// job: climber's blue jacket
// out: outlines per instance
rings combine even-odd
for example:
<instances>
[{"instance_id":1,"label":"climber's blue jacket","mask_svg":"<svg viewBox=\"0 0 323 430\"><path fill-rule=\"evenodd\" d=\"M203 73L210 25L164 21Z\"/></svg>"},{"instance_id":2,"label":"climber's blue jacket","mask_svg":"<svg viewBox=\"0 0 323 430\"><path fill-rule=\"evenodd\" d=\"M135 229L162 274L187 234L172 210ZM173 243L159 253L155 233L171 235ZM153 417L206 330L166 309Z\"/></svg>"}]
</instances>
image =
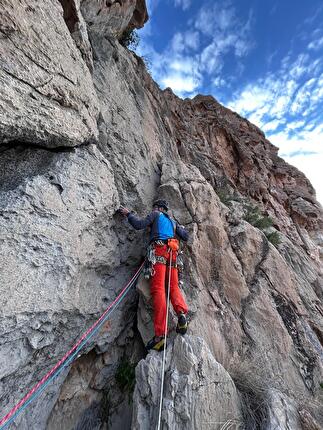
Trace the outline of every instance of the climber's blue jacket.
<instances>
[{"instance_id":1,"label":"climber's blue jacket","mask_svg":"<svg viewBox=\"0 0 323 430\"><path fill-rule=\"evenodd\" d=\"M188 233L185 228L181 226L174 220L169 217L168 214L158 211L153 211L143 219L138 218L133 212L129 213L127 217L129 222L136 230L140 230L150 226L150 242L157 240L165 240L169 238L173 238L176 234L181 240L188 241Z\"/></svg>"}]
</instances>

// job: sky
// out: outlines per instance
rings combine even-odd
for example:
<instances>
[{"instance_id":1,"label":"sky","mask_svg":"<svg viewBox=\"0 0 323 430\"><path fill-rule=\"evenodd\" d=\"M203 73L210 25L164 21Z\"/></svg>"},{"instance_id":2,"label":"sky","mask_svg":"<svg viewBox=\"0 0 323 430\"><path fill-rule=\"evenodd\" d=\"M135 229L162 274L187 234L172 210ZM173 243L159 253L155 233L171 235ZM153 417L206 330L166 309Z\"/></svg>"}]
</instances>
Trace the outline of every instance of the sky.
<instances>
[{"instance_id":1,"label":"sky","mask_svg":"<svg viewBox=\"0 0 323 430\"><path fill-rule=\"evenodd\" d=\"M323 0L146 0L150 19L143 29L139 30L140 42L136 52L144 57L152 76L162 89L169 87L181 98L193 97L197 94L211 94L223 105L235 111L262 129L270 141L279 148L279 155L305 173L316 190L318 200L323 205Z\"/></svg>"}]
</instances>

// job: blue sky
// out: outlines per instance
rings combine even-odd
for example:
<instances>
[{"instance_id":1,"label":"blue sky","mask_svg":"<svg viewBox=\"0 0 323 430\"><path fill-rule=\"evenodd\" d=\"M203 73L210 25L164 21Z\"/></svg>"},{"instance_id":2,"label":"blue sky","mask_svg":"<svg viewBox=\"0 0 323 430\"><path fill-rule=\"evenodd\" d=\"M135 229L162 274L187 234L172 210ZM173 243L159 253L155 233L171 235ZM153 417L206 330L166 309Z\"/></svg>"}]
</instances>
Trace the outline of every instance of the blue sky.
<instances>
[{"instance_id":1,"label":"blue sky","mask_svg":"<svg viewBox=\"0 0 323 430\"><path fill-rule=\"evenodd\" d=\"M280 149L279 155L305 173L315 187L318 200L323 204L323 0L147 0L150 19L139 33L141 40L137 52L146 58L152 75L161 88L171 87L176 94L182 98L193 97L199 93L213 95L218 101L247 118L265 132L268 139Z\"/></svg>"}]
</instances>

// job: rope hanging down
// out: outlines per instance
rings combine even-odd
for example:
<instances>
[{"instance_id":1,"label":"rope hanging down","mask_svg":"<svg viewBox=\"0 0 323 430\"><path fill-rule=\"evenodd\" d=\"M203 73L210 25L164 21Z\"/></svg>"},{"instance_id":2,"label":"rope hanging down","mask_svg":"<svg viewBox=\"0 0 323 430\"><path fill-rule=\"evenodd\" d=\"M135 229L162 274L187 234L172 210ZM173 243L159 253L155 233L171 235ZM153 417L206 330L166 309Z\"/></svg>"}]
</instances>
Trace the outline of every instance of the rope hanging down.
<instances>
[{"instance_id":1,"label":"rope hanging down","mask_svg":"<svg viewBox=\"0 0 323 430\"><path fill-rule=\"evenodd\" d=\"M162 365L161 382L160 399L159 408L158 421L157 430L160 430L162 409L163 397L164 377L165 371L166 352L167 342L167 334L168 320L169 310L170 288L171 279L172 261L172 250L170 250L170 255L169 272L168 281L167 298L166 315L165 328L164 339L165 337L164 344L163 356Z\"/></svg>"},{"instance_id":2,"label":"rope hanging down","mask_svg":"<svg viewBox=\"0 0 323 430\"><path fill-rule=\"evenodd\" d=\"M143 262L137 271L115 299L108 307L100 317L79 339L76 343L62 358L26 395L23 399L18 402L0 421L0 430L3 430L9 426L17 417L21 413L26 409L29 404L39 396L52 381L56 379L65 368L71 363L81 350L83 347L99 330L130 290L133 285L138 278L144 266L145 262Z\"/></svg>"}]
</instances>

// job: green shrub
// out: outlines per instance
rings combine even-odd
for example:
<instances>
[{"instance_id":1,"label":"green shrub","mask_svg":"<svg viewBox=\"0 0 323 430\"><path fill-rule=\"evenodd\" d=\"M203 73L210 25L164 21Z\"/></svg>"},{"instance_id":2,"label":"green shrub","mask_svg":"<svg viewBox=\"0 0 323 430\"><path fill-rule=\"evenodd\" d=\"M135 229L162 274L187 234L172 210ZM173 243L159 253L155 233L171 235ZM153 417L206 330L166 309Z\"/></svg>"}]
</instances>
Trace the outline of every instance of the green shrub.
<instances>
[{"instance_id":1,"label":"green shrub","mask_svg":"<svg viewBox=\"0 0 323 430\"><path fill-rule=\"evenodd\" d=\"M255 222L254 226L262 230L266 229L273 226L273 221L270 217L266 216L265 216L260 218Z\"/></svg>"},{"instance_id":2,"label":"green shrub","mask_svg":"<svg viewBox=\"0 0 323 430\"><path fill-rule=\"evenodd\" d=\"M254 226L261 217L262 216L260 211L258 207L248 204L246 204L244 208L245 208L246 213L245 214L244 219L252 225Z\"/></svg>"},{"instance_id":3,"label":"green shrub","mask_svg":"<svg viewBox=\"0 0 323 430\"><path fill-rule=\"evenodd\" d=\"M223 186L216 189L216 192L221 202L227 206L229 206L230 205L232 201L241 202L241 199L239 195L235 192L231 190L226 186Z\"/></svg>"},{"instance_id":4,"label":"green shrub","mask_svg":"<svg viewBox=\"0 0 323 430\"><path fill-rule=\"evenodd\" d=\"M270 227L272 227L273 223L273 219L269 217L265 215L265 216L261 213L259 208L255 206L248 204L249 205L245 205L245 209L246 213L245 214L244 219L252 225L262 230L264 230Z\"/></svg>"},{"instance_id":5,"label":"green shrub","mask_svg":"<svg viewBox=\"0 0 323 430\"><path fill-rule=\"evenodd\" d=\"M271 242L274 246L278 246L281 241L279 233L277 231L271 232L266 232L267 229L273 226L273 221L271 217L262 214L259 208L248 203L245 207L245 214L244 219L252 225L257 228L264 232L269 242Z\"/></svg>"},{"instance_id":6,"label":"green shrub","mask_svg":"<svg viewBox=\"0 0 323 430\"><path fill-rule=\"evenodd\" d=\"M130 395L133 391L135 386L135 368L136 366L125 359L123 359L119 365L117 369L115 377L118 385L121 391L124 392L128 392Z\"/></svg>"},{"instance_id":7,"label":"green shrub","mask_svg":"<svg viewBox=\"0 0 323 430\"><path fill-rule=\"evenodd\" d=\"M146 55L142 55L141 58L142 60L145 65L147 71L151 74L152 72L152 61L150 57Z\"/></svg>"},{"instance_id":8,"label":"green shrub","mask_svg":"<svg viewBox=\"0 0 323 430\"><path fill-rule=\"evenodd\" d=\"M134 50L138 47L140 40L139 36L136 30L134 29L129 29L124 31L124 32L119 40L120 44L126 48Z\"/></svg>"},{"instance_id":9,"label":"green shrub","mask_svg":"<svg viewBox=\"0 0 323 430\"><path fill-rule=\"evenodd\" d=\"M217 194L221 202L227 206L230 204L230 195L226 190L222 189L218 190L217 189Z\"/></svg>"},{"instance_id":10,"label":"green shrub","mask_svg":"<svg viewBox=\"0 0 323 430\"><path fill-rule=\"evenodd\" d=\"M266 236L269 242L271 242L276 248L281 242L281 241L279 233L276 231L274 231L274 232L266 234Z\"/></svg>"}]
</instances>

